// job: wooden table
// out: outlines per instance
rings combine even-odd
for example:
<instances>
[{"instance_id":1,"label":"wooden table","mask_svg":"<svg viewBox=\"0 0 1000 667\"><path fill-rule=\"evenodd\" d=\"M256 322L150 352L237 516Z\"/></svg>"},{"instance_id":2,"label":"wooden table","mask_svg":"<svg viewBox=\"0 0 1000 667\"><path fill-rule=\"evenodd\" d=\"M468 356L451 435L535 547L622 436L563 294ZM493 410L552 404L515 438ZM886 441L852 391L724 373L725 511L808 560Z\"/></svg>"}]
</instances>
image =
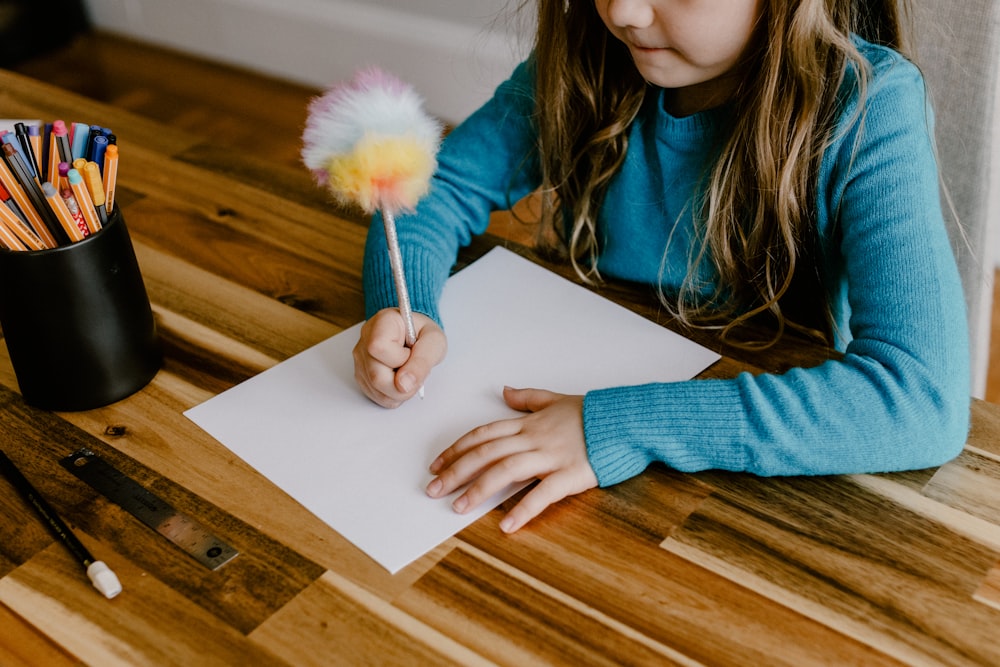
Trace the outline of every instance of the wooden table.
<instances>
[{"instance_id":1,"label":"wooden table","mask_svg":"<svg viewBox=\"0 0 1000 667\"><path fill-rule=\"evenodd\" d=\"M181 412L363 319L360 261L366 222L360 215L335 209L303 169L277 168L254 159L252 145L241 153L11 74L0 73L0 117L85 120L114 128L122 149L118 197L130 229L165 349L165 365L149 386L121 402L92 411L54 414L25 406L4 347L0 356L0 445L80 535L85 544L119 574L125 592L110 602L95 592L70 554L45 530L9 485L0 481L0 665L123 665L538 664L1000 664L1000 406L973 404L973 427L965 453L940 469L879 476L765 479L718 472L684 475L656 466L624 484L567 499L514 536L501 534L496 510L393 577L184 417ZM89 448L237 548L240 556L212 572L60 467L58 460L82 447ZM806 344L754 356L728 354L705 375L727 377L743 369L780 370L790 364L819 362L825 353ZM621 285L605 291L620 302L635 298L636 291ZM498 240L485 238L464 256L471 259Z\"/></svg>"}]
</instances>

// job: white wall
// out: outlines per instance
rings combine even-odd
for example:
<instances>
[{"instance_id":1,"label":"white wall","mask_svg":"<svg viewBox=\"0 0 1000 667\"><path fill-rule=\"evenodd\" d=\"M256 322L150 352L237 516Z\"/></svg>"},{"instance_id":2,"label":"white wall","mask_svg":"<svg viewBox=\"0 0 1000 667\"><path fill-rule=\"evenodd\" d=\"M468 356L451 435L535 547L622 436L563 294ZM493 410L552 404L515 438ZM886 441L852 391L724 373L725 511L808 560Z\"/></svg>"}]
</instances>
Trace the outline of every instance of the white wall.
<instances>
[{"instance_id":1,"label":"white wall","mask_svg":"<svg viewBox=\"0 0 1000 667\"><path fill-rule=\"evenodd\" d=\"M91 18L97 28L322 88L351 76L361 66L377 64L413 85L426 100L428 111L450 123L463 119L484 101L528 50L527 40L500 14L512 3L507 0L84 0Z\"/></svg>"}]
</instances>

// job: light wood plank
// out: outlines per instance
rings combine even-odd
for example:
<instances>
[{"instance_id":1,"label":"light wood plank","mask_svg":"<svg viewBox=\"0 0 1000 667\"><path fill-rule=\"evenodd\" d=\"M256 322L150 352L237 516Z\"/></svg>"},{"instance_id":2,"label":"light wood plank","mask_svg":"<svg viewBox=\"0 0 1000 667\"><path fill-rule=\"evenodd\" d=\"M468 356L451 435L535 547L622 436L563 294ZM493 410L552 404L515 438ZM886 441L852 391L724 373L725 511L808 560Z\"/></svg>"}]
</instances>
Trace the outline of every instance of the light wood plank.
<instances>
[{"instance_id":1,"label":"light wood plank","mask_svg":"<svg viewBox=\"0 0 1000 667\"><path fill-rule=\"evenodd\" d=\"M81 540L115 571L123 585L123 592L110 601L93 589L78 563L59 544L43 551L0 581L0 600L66 650L88 664L127 667L138 665L223 665L250 664L263 666L288 664L247 641L244 635L222 622L213 614L134 565L127 559L119 557L81 533Z\"/></svg>"},{"instance_id":2,"label":"light wood plank","mask_svg":"<svg viewBox=\"0 0 1000 667\"><path fill-rule=\"evenodd\" d=\"M989 571L983 583L975 593L973 598L1000 611L1000 562Z\"/></svg>"},{"instance_id":3,"label":"light wood plank","mask_svg":"<svg viewBox=\"0 0 1000 667\"><path fill-rule=\"evenodd\" d=\"M959 457L939 468L922 491L926 496L948 506L956 508L971 516L979 518L1000 528L1000 457L995 457L967 448Z\"/></svg>"},{"instance_id":4,"label":"light wood plank","mask_svg":"<svg viewBox=\"0 0 1000 667\"><path fill-rule=\"evenodd\" d=\"M36 667L40 665L47 667L67 667L83 665L80 661L53 643L48 637L26 622L5 605L0 603L0 627L3 631L0 641L0 663L6 667Z\"/></svg>"},{"instance_id":5,"label":"light wood plank","mask_svg":"<svg viewBox=\"0 0 1000 667\"><path fill-rule=\"evenodd\" d=\"M319 667L331 664L331 656L337 655L336 663L342 665L462 665L473 667L493 664L474 651L450 639L345 578L332 572L326 572L321 578L250 635L252 640L272 653L283 655L293 664Z\"/></svg>"}]
</instances>

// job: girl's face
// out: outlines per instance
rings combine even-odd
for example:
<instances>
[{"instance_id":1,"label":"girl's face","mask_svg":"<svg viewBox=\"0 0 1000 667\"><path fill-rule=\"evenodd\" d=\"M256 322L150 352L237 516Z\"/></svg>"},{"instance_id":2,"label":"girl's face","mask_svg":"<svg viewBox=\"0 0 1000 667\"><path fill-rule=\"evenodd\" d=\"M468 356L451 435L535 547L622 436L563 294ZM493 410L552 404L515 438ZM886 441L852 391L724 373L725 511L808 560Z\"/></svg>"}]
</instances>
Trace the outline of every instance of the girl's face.
<instances>
[{"instance_id":1,"label":"girl's face","mask_svg":"<svg viewBox=\"0 0 1000 667\"><path fill-rule=\"evenodd\" d=\"M736 84L729 76L745 50L761 12L762 0L594 0L597 11L610 32L627 46L640 73L649 83L671 90L674 107L684 115L726 101Z\"/></svg>"}]
</instances>

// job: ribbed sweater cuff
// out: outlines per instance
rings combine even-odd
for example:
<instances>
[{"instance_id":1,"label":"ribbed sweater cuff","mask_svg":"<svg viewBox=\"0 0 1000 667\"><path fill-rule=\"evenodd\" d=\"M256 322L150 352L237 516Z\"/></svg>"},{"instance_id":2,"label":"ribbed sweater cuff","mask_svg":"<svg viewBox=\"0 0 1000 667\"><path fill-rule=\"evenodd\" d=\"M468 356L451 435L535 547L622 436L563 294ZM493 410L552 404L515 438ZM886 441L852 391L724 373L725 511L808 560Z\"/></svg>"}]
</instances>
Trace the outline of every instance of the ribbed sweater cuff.
<instances>
[{"instance_id":1,"label":"ribbed sweater cuff","mask_svg":"<svg viewBox=\"0 0 1000 667\"><path fill-rule=\"evenodd\" d=\"M429 317L442 326L438 305L450 266L442 270L442 261L436 254L418 246L404 246L402 253L403 268L412 309ZM364 286L366 317L370 317L380 310L391 307L398 307L397 293L387 249L383 244L369 242L365 253Z\"/></svg>"},{"instance_id":2,"label":"ribbed sweater cuff","mask_svg":"<svg viewBox=\"0 0 1000 667\"><path fill-rule=\"evenodd\" d=\"M655 459L677 470L692 471L714 468L741 469L745 464L746 453L738 438L733 439L734 418L743 408L739 392L731 381L695 380L681 382L610 388L589 392L584 399L584 428L589 460L601 486L609 486L639 474Z\"/></svg>"}]
</instances>

